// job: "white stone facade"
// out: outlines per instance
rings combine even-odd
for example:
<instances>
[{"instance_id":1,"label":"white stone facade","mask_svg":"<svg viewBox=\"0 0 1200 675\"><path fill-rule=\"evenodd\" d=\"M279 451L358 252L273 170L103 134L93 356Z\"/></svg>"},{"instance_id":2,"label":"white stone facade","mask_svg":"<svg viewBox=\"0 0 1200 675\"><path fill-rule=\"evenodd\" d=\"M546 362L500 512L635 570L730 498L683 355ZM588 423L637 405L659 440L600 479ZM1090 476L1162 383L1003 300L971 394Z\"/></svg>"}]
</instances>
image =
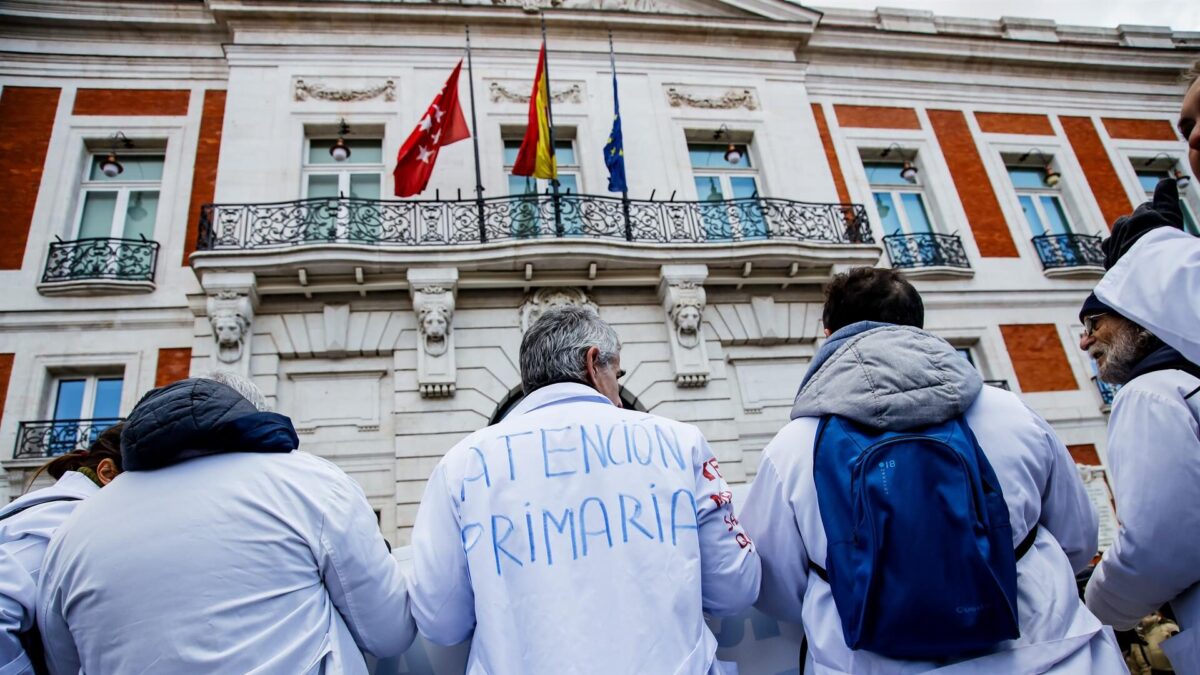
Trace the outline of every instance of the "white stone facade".
<instances>
[{"instance_id":1,"label":"white stone facade","mask_svg":"<svg viewBox=\"0 0 1200 675\"><path fill-rule=\"evenodd\" d=\"M392 543L406 543L426 478L442 454L466 434L490 422L519 391L518 346L533 303L591 302L623 339L624 393L645 410L700 425L732 483L753 479L760 449L787 419L793 395L821 337L821 285L835 272L857 265L888 265L882 220L862 161L894 143L914 157L933 230L960 237L970 268L923 265L911 274L926 299L927 327L971 352L986 379L1003 380L1050 420L1067 443L1104 449L1105 417L1086 356L1076 350L1078 305L1100 276L1094 266L1044 273L1005 163L1035 145L1063 175L1060 197L1077 233L1104 234L1106 217L1087 170L1095 158L1073 145L1060 117L1091 119L1118 186L1132 205L1144 200L1136 165L1155 154L1184 155L1180 138L1130 139L1106 132L1105 117L1170 123L1183 91L1176 74L1200 54L1200 35L1146 27L1082 28L1024 19L956 19L898 10L817 12L783 0L745 4L714 0L412 3L184 1L118 5L80 0L68 3L28 2L0 7L0 95L30 86L60 89L20 268L0 272L0 353L14 355L0 427L0 449L12 497L38 459L11 459L21 422L53 416L54 378L73 373L120 373L122 415L155 383L160 350L190 348L191 375L228 367L251 376L275 407L293 419L304 449L333 459L363 484ZM471 24L481 170L487 198L508 194L503 141L521 136L540 35L538 9L546 10L555 123L562 139L574 141L579 194L607 195L602 150L613 118L607 32L615 42L631 199L700 200L687 144L718 140L746 146L758 196L824 204L848 200L865 206L875 243L815 242L776 237L670 244L581 236L402 246L347 241L198 251L182 264L201 205L195 202L207 93L226 91L211 201L220 205L289 202L306 196L305 142L327 143L343 118L356 138L381 138L385 199L397 151L463 52L462 25ZM116 130L165 157L153 238L160 246L150 289L83 281L70 287L42 283L51 241L77 238L82 177L92 156ZM984 255L951 165L958 150L936 132L930 111L961 111L1017 255ZM1074 388L1025 392L1001 325L1051 325L1064 352ZM81 90L184 90L187 114L158 115L132 109L80 115ZM470 141L444 148L422 200L473 198L474 168ZM911 110L917 128L841 124L838 105ZM978 113L1045 116L1052 133L1034 136L984 131ZM461 101L470 104L464 70ZM1195 187L1187 197L1200 214Z\"/></svg>"}]
</instances>

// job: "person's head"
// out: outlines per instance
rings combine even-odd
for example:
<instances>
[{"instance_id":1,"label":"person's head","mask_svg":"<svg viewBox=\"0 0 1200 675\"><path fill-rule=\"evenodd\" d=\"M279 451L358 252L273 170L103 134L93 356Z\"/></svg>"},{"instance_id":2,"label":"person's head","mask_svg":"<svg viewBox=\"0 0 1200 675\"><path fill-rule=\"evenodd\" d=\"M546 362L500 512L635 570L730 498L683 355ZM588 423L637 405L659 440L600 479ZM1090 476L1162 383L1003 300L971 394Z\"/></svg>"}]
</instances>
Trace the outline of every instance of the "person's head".
<instances>
[{"instance_id":1,"label":"person's head","mask_svg":"<svg viewBox=\"0 0 1200 675\"><path fill-rule=\"evenodd\" d=\"M32 484L40 474L44 472L57 480L70 471L80 471L103 487L112 481L122 470L120 446L121 433L124 427L124 422L113 425L100 433L87 449L69 452L52 459L37 470L29 480L28 485Z\"/></svg>"},{"instance_id":2,"label":"person's head","mask_svg":"<svg viewBox=\"0 0 1200 675\"><path fill-rule=\"evenodd\" d=\"M1179 131L1189 145L1188 155L1193 175L1200 177L1200 61L1196 61L1185 75L1188 86L1181 108L1178 124Z\"/></svg>"},{"instance_id":3,"label":"person's head","mask_svg":"<svg viewBox=\"0 0 1200 675\"><path fill-rule=\"evenodd\" d=\"M1083 318L1084 330L1080 342L1080 348L1086 351L1097 364L1099 379L1114 385L1123 385L1129 381L1134 367L1161 344L1157 338L1144 328L1113 311L1089 314Z\"/></svg>"},{"instance_id":4,"label":"person's head","mask_svg":"<svg viewBox=\"0 0 1200 675\"><path fill-rule=\"evenodd\" d=\"M827 335L851 324L863 321L871 321L924 328L924 307L919 293L897 270L883 268L859 267L834 276L825 290L825 301L822 319Z\"/></svg>"},{"instance_id":5,"label":"person's head","mask_svg":"<svg viewBox=\"0 0 1200 675\"><path fill-rule=\"evenodd\" d=\"M209 373L203 378L217 382L231 388L252 404L260 412L271 412L271 409L259 387L246 378L227 370L217 370Z\"/></svg>"},{"instance_id":6,"label":"person's head","mask_svg":"<svg viewBox=\"0 0 1200 675\"><path fill-rule=\"evenodd\" d=\"M618 381L620 374L620 343L614 330L593 311L584 307L565 306L548 309L529 329L522 340L519 357L523 392L527 395L538 389L555 383L576 382L592 386L616 405L621 406Z\"/></svg>"}]
</instances>

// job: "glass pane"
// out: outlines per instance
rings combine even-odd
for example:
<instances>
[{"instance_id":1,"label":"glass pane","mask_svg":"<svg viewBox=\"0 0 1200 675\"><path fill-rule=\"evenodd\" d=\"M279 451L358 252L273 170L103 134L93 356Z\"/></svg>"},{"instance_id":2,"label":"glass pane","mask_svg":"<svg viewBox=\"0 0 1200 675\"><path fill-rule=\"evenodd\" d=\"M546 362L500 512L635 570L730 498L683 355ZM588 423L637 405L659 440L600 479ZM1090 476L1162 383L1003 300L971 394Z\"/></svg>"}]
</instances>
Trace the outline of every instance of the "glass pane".
<instances>
[{"instance_id":1,"label":"glass pane","mask_svg":"<svg viewBox=\"0 0 1200 675\"><path fill-rule=\"evenodd\" d=\"M529 177L508 175L509 195L530 195L537 194L538 190L536 179Z\"/></svg>"},{"instance_id":2,"label":"glass pane","mask_svg":"<svg viewBox=\"0 0 1200 675\"><path fill-rule=\"evenodd\" d=\"M733 194L733 198L748 198L757 197L758 190L755 177L746 176L735 176L730 178L731 187Z\"/></svg>"},{"instance_id":3,"label":"glass pane","mask_svg":"<svg viewBox=\"0 0 1200 675\"><path fill-rule=\"evenodd\" d=\"M738 203L737 214L740 222L742 237L746 239L761 238L767 236L767 229L760 202L756 201ZM748 176L730 176L730 183L734 199L753 198L758 196L758 190L755 178Z\"/></svg>"},{"instance_id":4,"label":"glass pane","mask_svg":"<svg viewBox=\"0 0 1200 675\"><path fill-rule=\"evenodd\" d=\"M383 163L382 152L382 139L357 139L345 138L345 143L352 153L344 162L336 162L329 151L337 139L311 139L309 145L308 164L316 165L337 164L379 164Z\"/></svg>"},{"instance_id":5,"label":"glass pane","mask_svg":"<svg viewBox=\"0 0 1200 675\"><path fill-rule=\"evenodd\" d=\"M579 194L578 178L576 175L560 173L559 176L559 186L560 192L565 194L569 191L572 194Z\"/></svg>"},{"instance_id":6,"label":"glass pane","mask_svg":"<svg viewBox=\"0 0 1200 675\"><path fill-rule=\"evenodd\" d=\"M751 168L747 146L743 144L735 144L735 148L740 154L740 160L735 164L730 163L724 158L730 144L689 143L688 147L690 160L692 168L718 168L722 169L743 168Z\"/></svg>"},{"instance_id":7,"label":"glass pane","mask_svg":"<svg viewBox=\"0 0 1200 675\"><path fill-rule=\"evenodd\" d=\"M85 201L82 213L78 237L79 239L94 238L107 238L112 236L113 220L117 198L117 192L99 192L91 191L84 194Z\"/></svg>"},{"instance_id":8,"label":"glass pane","mask_svg":"<svg viewBox=\"0 0 1200 675\"><path fill-rule=\"evenodd\" d=\"M1044 195L1040 197L1049 227L1050 234L1065 234L1071 231L1067 217L1060 200L1056 196L1048 195Z\"/></svg>"},{"instance_id":9,"label":"glass pane","mask_svg":"<svg viewBox=\"0 0 1200 675\"><path fill-rule=\"evenodd\" d=\"M864 167L868 180L871 185L890 185L909 186L913 184L901 177L901 172L904 165L897 163L869 162L864 162Z\"/></svg>"},{"instance_id":10,"label":"glass pane","mask_svg":"<svg viewBox=\"0 0 1200 675\"><path fill-rule=\"evenodd\" d=\"M1044 189L1048 186L1044 185L1045 172L1041 169L1030 167L1008 167L1008 173L1015 189Z\"/></svg>"},{"instance_id":11,"label":"glass pane","mask_svg":"<svg viewBox=\"0 0 1200 675\"><path fill-rule=\"evenodd\" d=\"M88 180L99 181L160 181L162 177L164 160L163 155L122 155L118 153L118 161L123 167L123 171L118 176L110 178L100 170L100 165L108 155L106 153L94 155Z\"/></svg>"},{"instance_id":12,"label":"glass pane","mask_svg":"<svg viewBox=\"0 0 1200 675\"><path fill-rule=\"evenodd\" d=\"M902 227L891 194L884 192L875 192L874 195L876 205L883 228L884 234L889 235L898 234L902 233Z\"/></svg>"},{"instance_id":13,"label":"glass pane","mask_svg":"<svg viewBox=\"0 0 1200 675\"><path fill-rule=\"evenodd\" d=\"M1020 195L1019 198L1024 216L1031 232L1035 237L1045 234L1045 228L1039 215L1034 205L1033 198L1027 195Z\"/></svg>"},{"instance_id":14,"label":"glass pane","mask_svg":"<svg viewBox=\"0 0 1200 675\"><path fill-rule=\"evenodd\" d=\"M376 173L370 174L352 174L350 177L350 198L363 199L379 200L381 192L381 175Z\"/></svg>"},{"instance_id":15,"label":"glass pane","mask_svg":"<svg viewBox=\"0 0 1200 675\"><path fill-rule=\"evenodd\" d=\"M1150 170L1138 170L1137 175L1140 183L1143 189L1149 194L1153 193L1159 181L1168 177L1168 172L1164 171Z\"/></svg>"},{"instance_id":16,"label":"glass pane","mask_svg":"<svg viewBox=\"0 0 1200 675\"><path fill-rule=\"evenodd\" d=\"M583 228L581 213L578 207L579 200L560 200L560 207L562 211L562 218L563 232L568 235L577 234L582 234ZM559 188L561 194L579 195L578 175L559 173Z\"/></svg>"},{"instance_id":17,"label":"glass pane","mask_svg":"<svg viewBox=\"0 0 1200 675\"><path fill-rule=\"evenodd\" d=\"M699 198L702 202L715 202L711 205L701 204L700 209L701 218L707 239L712 240L730 239L732 235L732 227L724 201L725 197L719 176L696 176L694 180Z\"/></svg>"},{"instance_id":18,"label":"glass pane","mask_svg":"<svg viewBox=\"0 0 1200 675\"><path fill-rule=\"evenodd\" d=\"M93 419L109 419L118 417L123 383L122 378L102 378L98 380L92 415Z\"/></svg>"},{"instance_id":19,"label":"glass pane","mask_svg":"<svg viewBox=\"0 0 1200 675\"><path fill-rule=\"evenodd\" d=\"M64 419L81 419L82 405L86 381L82 379L73 379L71 380L60 380L58 383L56 400L53 418L57 420Z\"/></svg>"},{"instance_id":20,"label":"glass pane","mask_svg":"<svg viewBox=\"0 0 1200 675\"><path fill-rule=\"evenodd\" d=\"M521 144L520 140L511 140L504 140L504 164L511 167L515 162L518 155Z\"/></svg>"},{"instance_id":21,"label":"glass pane","mask_svg":"<svg viewBox=\"0 0 1200 675\"><path fill-rule=\"evenodd\" d=\"M531 177L517 176L507 176L510 195L528 195L532 197L527 203L523 200L513 206L511 212L512 223L511 224L513 237L533 237L537 235L539 224L539 212L536 197L538 190L537 180Z\"/></svg>"},{"instance_id":22,"label":"glass pane","mask_svg":"<svg viewBox=\"0 0 1200 675\"><path fill-rule=\"evenodd\" d=\"M122 236L127 239L139 240L143 238L152 241L159 199L159 191L135 191L130 194L127 206L124 227Z\"/></svg>"},{"instance_id":23,"label":"glass pane","mask_svg":"<svg viewBox=\"0 0 1200 675\"><path fill-rule=\"evenodd\" d=\"M696 176L694 179L699 200L704 201L723 201L725 197L719 176Z\"/></svg>"},{"instance_id":24,"label":"glass pane","mask_svg":"<svg viewBox=\"0 0 1200 675\"><path fill-rule=\"evenodd\" d=\"M909 228L912 233L925 233L932 232L931 225L921 195L917 193L901 193L900 197L904 205L906 215L909 222Z\"/></svg>"},{"instance_id":25,"label":"glass pane","mask_svg":"<svg viewBox=\"0 0 1200 675\"><path fill-rule=\"evenodd\" d=\"M956 348L956 351L971 364L974 365L972 354L970 348Z\"/></svg>"},{"instance_id":26,"label":"glass pane","mask_svg":"<svg viewBox=\"0 0 1200 675\"><path fill-rule=\"evenodd\" d=\"M569 140L556 140L555 144L557 164L561 167L563 165L577 165L574 148L574 143ZM560 181L563 179L560 175Z\"/></svg>"},{"instance_id":27,"label":"glass pane","mask_svg":"<svg viewBox=\"0 0 1200 675\"><path fill-rule=\"evenodd\" d=\"M316 174L308 176L307 198L334 198L338 197L338 175L334 174Z\"/></svg>"}]
</instances>

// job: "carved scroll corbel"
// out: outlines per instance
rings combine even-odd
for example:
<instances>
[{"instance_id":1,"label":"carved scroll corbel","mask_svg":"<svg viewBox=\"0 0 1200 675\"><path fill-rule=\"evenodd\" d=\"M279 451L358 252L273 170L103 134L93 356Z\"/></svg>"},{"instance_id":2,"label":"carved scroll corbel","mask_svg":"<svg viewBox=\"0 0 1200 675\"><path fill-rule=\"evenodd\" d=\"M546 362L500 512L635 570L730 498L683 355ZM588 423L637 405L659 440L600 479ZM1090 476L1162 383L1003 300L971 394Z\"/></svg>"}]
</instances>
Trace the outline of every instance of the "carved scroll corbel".
<instances>
[{"instance_id":1,"label":"carved scroll corbel","mask_svg":"<svg viewBox=\"0 0 1200 675\"><path fill-rule=\"evenodd\" d=\"M456 372L453 325L457 279L457 270L453 268L409 269L408 276L414 309L418 322L417 369L418 373L418 384L421 395L426 398L443 398L453 396L456 389Z\"/></svg>"},{"instance_id":2,"label":"carved scroll corbel","mask_svg":"<svg viewBox=\"0 0 1200 675\"><path fill-rule=\"evenodd\" d=\"M707 267L703 265L668 265L662 267L660 280L659 293L665 313L676 383L680 387L701 387L706 385L711 374L704 337L702 316L706 303L706 294L702 285L707 276Z\"/></svg>"}]
</instances>

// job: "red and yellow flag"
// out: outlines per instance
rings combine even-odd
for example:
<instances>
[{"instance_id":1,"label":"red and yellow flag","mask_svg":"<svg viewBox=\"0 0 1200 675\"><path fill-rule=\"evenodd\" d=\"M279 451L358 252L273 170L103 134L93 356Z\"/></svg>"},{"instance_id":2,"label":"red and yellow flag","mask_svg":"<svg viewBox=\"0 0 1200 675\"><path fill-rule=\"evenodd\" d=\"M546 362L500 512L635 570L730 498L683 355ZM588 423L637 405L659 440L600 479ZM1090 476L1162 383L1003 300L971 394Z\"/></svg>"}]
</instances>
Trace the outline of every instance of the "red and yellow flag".
<instances>
[{"instance_id":1,"label":"red and yellow flag","mask_svg":"<svg viewBox=\"0 0 1200 675\"><path fill-rule=\"evenodd\" d=\"M529 109L527 128L512 171L512 175L549 179L557 179L557 167L550 136L550 125L549 108L550 102L548 80L545 69L546 49L544 41L541 48Z\"/></svg>"}]
</instances>

